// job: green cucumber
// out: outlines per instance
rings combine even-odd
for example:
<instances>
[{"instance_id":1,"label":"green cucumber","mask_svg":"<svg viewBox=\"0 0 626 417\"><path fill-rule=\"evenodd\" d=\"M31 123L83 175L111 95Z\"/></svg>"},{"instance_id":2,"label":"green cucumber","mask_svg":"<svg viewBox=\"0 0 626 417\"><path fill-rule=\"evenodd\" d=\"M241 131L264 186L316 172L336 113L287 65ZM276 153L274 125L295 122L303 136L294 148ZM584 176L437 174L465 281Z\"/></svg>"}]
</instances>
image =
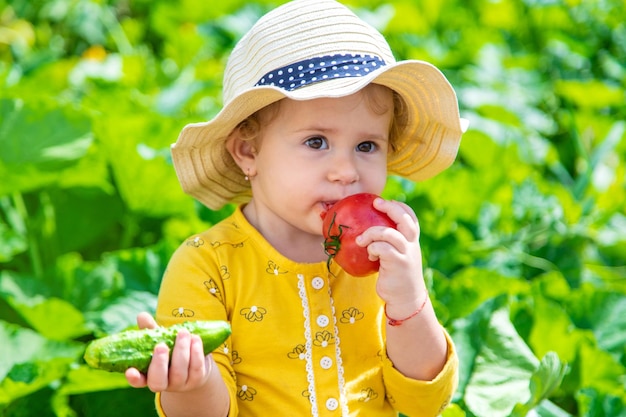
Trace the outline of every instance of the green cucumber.
<instances>
[{"instance_id":1,"label":"green cucumber","mask_svg":"<svg viewBox=\"0 0 626 417\"><path fill-rule=\"evenodd\" d=\"M200 336L203 342L204 354L208 355L227 339L231 333L230 324L224 321L189 321L167 327L160 327L153 329L129 330L94 340L87 346L84 356L85 361L90 367L115 372L122 372L131 367L136 368L143 373L147 372L148 367L151 361L154 348L158 343L165 343L170 349L170 356L179 330L185 329L191 333Z\"/></svg>"}]
</instances>

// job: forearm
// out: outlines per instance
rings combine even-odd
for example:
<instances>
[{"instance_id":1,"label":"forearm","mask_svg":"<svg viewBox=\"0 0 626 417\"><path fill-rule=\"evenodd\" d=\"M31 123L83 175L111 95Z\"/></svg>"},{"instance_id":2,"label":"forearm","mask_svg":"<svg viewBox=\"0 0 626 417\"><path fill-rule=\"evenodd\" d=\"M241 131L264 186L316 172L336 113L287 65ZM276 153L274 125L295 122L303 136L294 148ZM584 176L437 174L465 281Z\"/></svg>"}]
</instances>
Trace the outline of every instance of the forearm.
<instances>
[{"instance_id":1,"label":"forearm","mask_svg":"<svg viewBox=\"0 0 626 417\"><path fill-rule=\"evenodd\" d=\"M228 390L213 358L210 358L212 369L206 384L196 390L185 392L169 392L165 391L160 394L160 405L163 412L167 417L226 417L229 411L230 405Z\"/></svg>"},{"instance_id":2,"label":"forearm","mask_svg":"<svg viewBox=\"0 0 626 417\"><path fill-rule=\"evenodd\" d=\"M448 353L446 339L442 328L437 319L430 300L426 300L422 310L415 316L396 326L386 325L387 355L398 371L410 378L427 381L434 379L444 367ZM428 297L428 293L423 293L420 300L410 305L387 305L387 315L398 320L409 316L422 306L423 297Z\"/></svg>"}]
</instances>

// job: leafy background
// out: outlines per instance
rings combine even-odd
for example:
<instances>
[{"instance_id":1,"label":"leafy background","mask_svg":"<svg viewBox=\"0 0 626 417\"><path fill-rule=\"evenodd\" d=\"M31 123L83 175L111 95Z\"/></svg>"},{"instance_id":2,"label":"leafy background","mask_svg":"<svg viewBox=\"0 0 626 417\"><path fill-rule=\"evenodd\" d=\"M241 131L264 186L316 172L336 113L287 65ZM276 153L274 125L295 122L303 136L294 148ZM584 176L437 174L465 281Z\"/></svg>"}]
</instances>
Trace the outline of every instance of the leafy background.
<instances>
[{"instance_id":1,"label":"leafy background","mask_svg":"<svg viewBox=\"0 0 626 417\"><path fill-rule=\"evenodd\" d=\"M384 195L409 202L420 218L427 277L439 317L455 339L461 358L461 386L444 416L626 416L626 6L622 0L395 0L354 0L346 3L385 34L399 59L425 59L439 66L457 88L462 114L472 122L454 166L441 175L418 185L392 178ZM153 396L149 391L129 389L121 375L90 370L81 359L87 341L133 326L136 312L154 309L160 278L170 254L185 237L220 220L233 208L212 213L180 192L167 150L184 124L209 119L220 107L221 72L229 50L258 17L281 1L197 0L0 0L0 413L4 416L122 416L153 415Z\"/></svg>"}]
</instances>

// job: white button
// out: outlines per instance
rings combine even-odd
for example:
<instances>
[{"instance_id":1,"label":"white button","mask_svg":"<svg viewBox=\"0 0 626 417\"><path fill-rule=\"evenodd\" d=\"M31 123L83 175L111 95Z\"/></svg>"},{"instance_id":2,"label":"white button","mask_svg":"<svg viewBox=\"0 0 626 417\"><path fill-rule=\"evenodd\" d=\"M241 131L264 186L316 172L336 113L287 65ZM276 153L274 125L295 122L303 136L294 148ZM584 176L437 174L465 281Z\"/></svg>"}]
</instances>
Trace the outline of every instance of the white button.
<instances>
[{"instance_id":1,"label":"white button","mask_svg":"<svg viewBox=\"0 0 626 417\"><path fill-rule=\"evenodd\" d=\"M320 366L324 369L328 369L332 367L333 363L333 362L332 358L325 356L321 358L320 362Z\"/></svg>"},{"instance_id":2,"label":"white button","mask_svg":"<svg viewBox=\"0 0 626 417\"><path fill-rule=\"evenodd\" d=\"M316 321L318 326L322 327L326 327L329 323L329 318L325 315L319 315Z\"/></svg>"},{"instance_id":3,"label":"white button","mask_svg":"<svg viewBox=\"0 0 626 417\"><path fill-rule=\"evenodd\" d=\"M312 287L317 290L322 289L324 286L324 279L320 277L314 277L312 281Z\"/></svg>"},{"instance_id":4,"label":"white button","mask_svg":"<svg viewBox=\"0 0 626 417\"><path fill-rule=\"evenodd\" d=\"M326 402L326 408L331 411L333 411L337 409L339 404L336 398L328 398Z\"/></svg>"}]
</instances>

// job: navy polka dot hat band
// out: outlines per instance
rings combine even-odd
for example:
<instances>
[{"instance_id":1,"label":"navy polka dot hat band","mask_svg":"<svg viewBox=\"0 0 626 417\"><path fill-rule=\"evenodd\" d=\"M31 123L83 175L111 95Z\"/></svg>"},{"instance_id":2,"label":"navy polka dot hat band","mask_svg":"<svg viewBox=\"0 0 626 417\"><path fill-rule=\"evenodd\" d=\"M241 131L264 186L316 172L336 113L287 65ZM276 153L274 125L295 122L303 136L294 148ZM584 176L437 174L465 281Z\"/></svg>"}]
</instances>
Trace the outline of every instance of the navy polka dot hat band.
<instances>
[{"instance_id":1,"label":"navy polka dot hat band","mask_svg":"<svg viewBox=\"0 0 626 417\"><path fill-rule=\"evenodd\" d=\"M328 55L309 59L291 64L269 72L262 77L254 86L268 85L275 86L291 91L309 84L334 78L359 77L366 75L379 68L386 65L385 61L378 57L372 55L358 54L345 54Z\"/></svg>"},{"instance_id":2,"label":"navy polka dot hat band","mask_svg":"<svg viewBox=\"0 0 626 417\"><path fill-rule=\"evenodd\" d=\"M371 82L385 86L401 95L408 113L408 124L395 144L395 151L388 156L388 172L415 181L425 180L447 168L455 159L462 134L466 126L460 118L455 92L441 71L429 63L418 60L396 61L387 42L380 32L359 18L355 13L335 0L295 0L286 3L261 17L235 46L224 69L222 110L210 120L185 126L171 150L175 169L183 190L211 209L219 209L227 203L241 203L250 199L249 183L226 149L225 143L229 134L245 118L266 106L282 99L307 100L325 97L341 97L354 94Z\"/></svg>"}]
</instances>

